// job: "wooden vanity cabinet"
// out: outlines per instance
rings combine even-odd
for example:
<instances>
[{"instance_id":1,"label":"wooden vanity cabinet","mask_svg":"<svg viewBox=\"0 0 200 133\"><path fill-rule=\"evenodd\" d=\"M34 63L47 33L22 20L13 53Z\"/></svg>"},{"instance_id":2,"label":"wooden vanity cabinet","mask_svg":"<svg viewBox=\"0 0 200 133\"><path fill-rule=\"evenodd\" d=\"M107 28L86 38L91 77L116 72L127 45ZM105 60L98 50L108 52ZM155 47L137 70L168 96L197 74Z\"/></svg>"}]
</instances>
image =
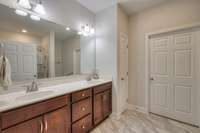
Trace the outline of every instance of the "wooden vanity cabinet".
<instances>
[{"instance_id":1,"label":"wooden vanity cabinet","mask_svg":"<svg viewBox=\"0 0 200 133\"><path fill-rule=\"evenodd\" d=\"M65 95L67 96L62 96L44 101L16 109L1 113L1 129L2 133L70 133L71 129L71 122L70 124L71 119L70 106L70 102L69 95Z\"/></svg>"},{"instance_id":2,"label":"wooden vanity cabinet","mask_svg":"<svg viewBox=\"0 0 200 133\"><path fill-rule=\"evenodd\" d=\"M93 110L94 123L95 127L97 125L110 115L112 111L112 101L111 103L112 99L111 100L112 96L112 88L111 84L106 84L106 85L94 88L93 106L94 110L93 108L94 112ZM100 88L104 88L101 90L100 92Z\"/></svg>"},{"instance_id":3,"label":"wooden vanity cabinet","mask_svg":"<svg viewBox=\"0 0 200 133\"><path fill-rule=\"evenodd\" d=\"M105 84L79 91L68 94L36 103L22 107L0 113L0 133L87 133L90 131L101 122L111 114L112 110L112 82Z\"/></svg>"},{"instance_id":4,"label":"wooden vanity cabinet","mask_svg":"<svg viewBox=\"0 0 200 133\"><path fill-rule=\"evenodd\" d=\"M42 121L42 117L38 117L33 119L22 123L7 129L3 130L2 133L41 133L43 132Z\"/></svg>"},{"instance_id":5,"label":"wooden vanity cabinet","mask_svg":"<svg viewBox=\"0 0 200 133\"><path fill-rule=\"evenodd\" d=\"M70 118L69 120L70 116L70 107L64 107L62 108L44 115L43 119L44 123L44 133L70 133L71 125Z\"/></svg>"}]
</instances>

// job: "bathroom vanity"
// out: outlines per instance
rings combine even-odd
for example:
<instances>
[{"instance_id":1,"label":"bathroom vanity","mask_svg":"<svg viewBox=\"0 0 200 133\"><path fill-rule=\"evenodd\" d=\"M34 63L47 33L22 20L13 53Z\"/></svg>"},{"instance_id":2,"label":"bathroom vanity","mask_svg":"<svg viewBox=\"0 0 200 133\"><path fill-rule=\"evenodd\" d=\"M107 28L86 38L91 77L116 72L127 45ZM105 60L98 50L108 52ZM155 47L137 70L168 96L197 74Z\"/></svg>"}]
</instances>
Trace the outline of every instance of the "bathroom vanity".
<instances>
[{"instance_id":1,"label":"bathroom vanity","mask_svg":"<svg viewBox=\"0 0 200 133\"><path fill-rule=\"evenodd\" d=\"M62 95L56 96L54 97L52 93L51 98L45 98L45 100L40 99L40 100L36 102L32 102L31 104L26 103L25 106L16 107L11 109L2 111L0 114L0 133L86 133L90 131L104 120L111 114L112 110L112 82L106 82L96 85L94 84L87 88L76 90L78 91L71 90Z\"/></svg>"}]
</instances>

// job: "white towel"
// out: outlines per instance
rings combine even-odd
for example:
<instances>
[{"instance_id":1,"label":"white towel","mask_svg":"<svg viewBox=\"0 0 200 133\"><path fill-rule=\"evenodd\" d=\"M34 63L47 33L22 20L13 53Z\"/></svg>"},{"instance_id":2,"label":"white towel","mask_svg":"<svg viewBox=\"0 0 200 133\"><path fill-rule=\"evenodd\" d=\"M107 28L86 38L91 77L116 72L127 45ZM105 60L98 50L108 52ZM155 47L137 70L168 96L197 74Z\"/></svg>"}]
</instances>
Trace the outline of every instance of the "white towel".
<instances>
[{"instance_id":1,"label":"white towel","mask_svg":"<svg viewBox=\"0 0 200 133\"><path fill-rule=\"evenodd\" d=\"M1 56L0 59L0 83L2 87L6 88L11 85L12 85L11 74L11 66L9 61L5 56Z\"/></svg>"}]
</instances>

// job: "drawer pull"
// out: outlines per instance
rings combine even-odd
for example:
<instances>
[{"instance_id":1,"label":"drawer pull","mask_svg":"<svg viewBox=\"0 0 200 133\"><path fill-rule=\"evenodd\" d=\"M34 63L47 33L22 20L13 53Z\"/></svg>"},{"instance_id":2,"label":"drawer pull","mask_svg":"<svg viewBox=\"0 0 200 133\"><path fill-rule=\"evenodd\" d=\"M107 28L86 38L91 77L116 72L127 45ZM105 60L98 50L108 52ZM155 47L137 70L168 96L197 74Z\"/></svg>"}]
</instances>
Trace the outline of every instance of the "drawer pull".
<instances>
[{"instance_id":1,"label":"drawer pull","mask_svg":"<svg viewBox=\"0 0 200 133\"><path fill-rule=\"evenodd\" d=\"M83 126L81 126L82 129L86 129L85 128L84 124Z\"/></svg>"},{"instance_id":2,"label":"drawer pull","mask_svg":"<svg viewBox=\"0 0 200 133\"><path fill-rule=\"evenodd\" d=\"M87 109L84 107L82 107L81 110L84 111Z\"/></svg>"},{"instance_id":3,"label":"drawer pull","mask_svg":"<svg viewBox=\"0 0 200 133\"><path fill-rule=\"evenodd\" d=\"M83 94L80 96L85 97L85 93L81 93Z\"/></svg>"},{"instance_id":4,"label":"drawer pull","mask_svg":"<svg viewBox=\"0 0 200 133\"><path fill-rule=\"evenodd\" d=\"M43 123L44 122L40 121L40 133L43 133Z\"/></svg>"},{"instance_id":5,"label":"drawer pull","mask_svg":"<svg viewBox=\"0 0 200 133\"><path fill-rule=\"evenodd\" d=\"M45 131L49 130L48 129L48 124L46 120L45 121Z\"/></svg>"}]
</instances>

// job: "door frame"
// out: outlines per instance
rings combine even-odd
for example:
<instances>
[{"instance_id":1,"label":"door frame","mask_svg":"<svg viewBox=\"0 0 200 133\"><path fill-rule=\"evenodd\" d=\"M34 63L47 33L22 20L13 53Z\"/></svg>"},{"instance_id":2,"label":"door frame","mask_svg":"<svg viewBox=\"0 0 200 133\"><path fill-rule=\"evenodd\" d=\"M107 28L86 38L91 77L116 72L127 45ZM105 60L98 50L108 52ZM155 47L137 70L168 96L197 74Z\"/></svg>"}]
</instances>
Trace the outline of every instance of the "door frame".
<instances>
[{"instance_id":1,"label":"door frame","mask_svg":"<svg viewBox=\"0 0 200 133\"><path fill-rule=\"evenodd\" d=\"M193 23L193 24L181 26L167 29L157 31L153 32L146 33L145 36L145 112L149 114L150 112L150 80L149 82L150 76L150 40L152 36L163 34L171 33L175 32L180 31L190 30L198 28L200 29L200 23ZM198 126L200 126L200 104L198 105L197 106L197 114L199 114L198 119ZM197 98L197 100L200 100L200 90L196 90L198 91ZM196 40L194 41L198 41L200 44L200 39ZM200 88L200 84L196 87L199 88ZM200 60L199 63L197 64L200 64ZM199 81L200 83L200 78ZM200 50L199 51L200 53Z\"/></svg>"}]
</instances>

